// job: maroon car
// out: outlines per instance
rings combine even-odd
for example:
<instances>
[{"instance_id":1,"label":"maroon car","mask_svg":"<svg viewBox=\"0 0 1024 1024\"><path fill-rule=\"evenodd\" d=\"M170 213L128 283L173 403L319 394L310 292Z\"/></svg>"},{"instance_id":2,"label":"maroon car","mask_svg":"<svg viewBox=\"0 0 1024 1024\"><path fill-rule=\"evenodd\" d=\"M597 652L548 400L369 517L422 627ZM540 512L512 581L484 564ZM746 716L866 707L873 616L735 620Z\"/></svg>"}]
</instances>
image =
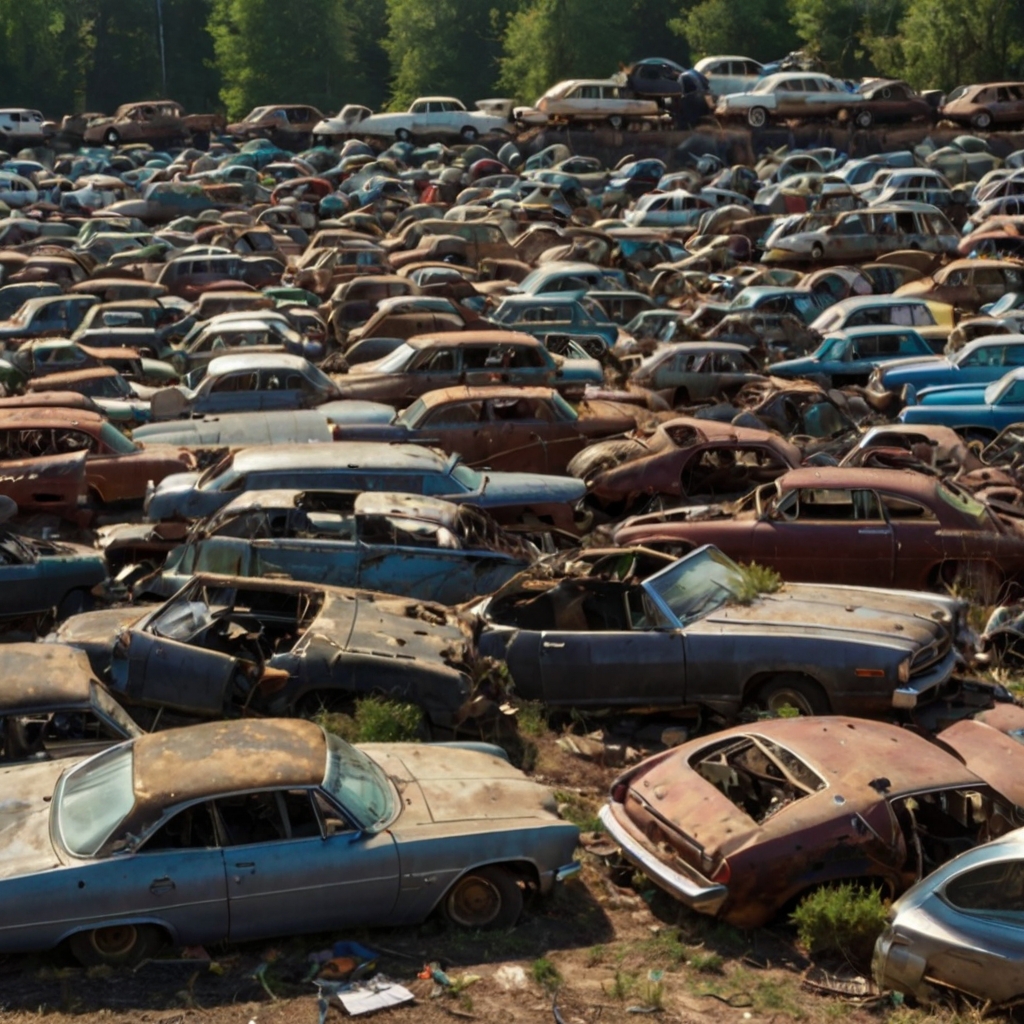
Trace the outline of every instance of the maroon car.
<instances>
[{"instance_id":1,"label":"maroon car","mask_svg":"<svg viewBox=\"0 0 1024 1024\"><path fill-rule=\"evenodd\" d=\"M770 720L698 738L650 758L621 776L612 786L610 802L601 810L602 822L628 858L654 882L689 907L746 929L763 925L796 897L821 885L853 880L883 887L893 896L961 851L1017 827L1024 793L1024 748L1009 735L979 721L963 720L943 731L939 745L897 726L853 718L829 716Z\"/></svg>"},{"instance_id":2,"label":"maroon car","mask_svg":"<svg viewBox=\"0 0 1024 1024\"><path fill-rule=\"evenodd\" d=\"M615 542L623 546L646 545L679 552L712 543L738 562L756 562L776 569L786 580L917 589L961 585L993 597L1002 584L1024 578L1024 534L1014 529L1013 520L1004 519L952 483L912 471L850 467L818 467L793 470L731 505L679 509L633 517L617 528Z\"/></svg>"}]
</instances>

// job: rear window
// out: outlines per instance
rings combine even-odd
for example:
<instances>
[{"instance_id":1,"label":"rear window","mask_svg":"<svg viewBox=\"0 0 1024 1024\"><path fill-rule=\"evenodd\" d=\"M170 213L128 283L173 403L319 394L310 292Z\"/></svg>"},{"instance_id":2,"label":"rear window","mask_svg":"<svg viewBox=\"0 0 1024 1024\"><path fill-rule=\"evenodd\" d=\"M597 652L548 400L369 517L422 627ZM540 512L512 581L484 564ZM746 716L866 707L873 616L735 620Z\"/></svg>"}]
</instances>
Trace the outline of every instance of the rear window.
<instances>
[{"instance_id":1,"label":"rear window","mask_svg":"<svg viewBox=\"0 0 1024 1024\"><path fill-rule=\"evenodd\" d=\"M763 823L786 806L825 788L826 782L804 762L789 751L766 738L754 735L733 736L704 748L690 759L690 767L756 822Z\"/></svg>"}]
</instances>

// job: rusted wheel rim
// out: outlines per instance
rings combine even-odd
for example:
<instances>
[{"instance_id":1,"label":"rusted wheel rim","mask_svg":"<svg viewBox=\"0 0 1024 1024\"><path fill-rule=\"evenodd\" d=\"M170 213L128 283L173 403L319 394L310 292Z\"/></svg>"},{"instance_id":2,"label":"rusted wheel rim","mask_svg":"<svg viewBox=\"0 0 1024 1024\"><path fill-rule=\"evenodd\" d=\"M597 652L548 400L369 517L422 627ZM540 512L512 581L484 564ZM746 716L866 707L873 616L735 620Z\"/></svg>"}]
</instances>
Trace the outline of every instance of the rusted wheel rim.
<instances>
[{"instance_id":1,"label":"rusted wheel rim","mask_svg":"<svg viewBox=\"0 0 1024 1024\"><path fill-rule=\"evenodd\" d=\"M814 712L805 696L797 690L789 687L780 687L772 692L765 702L767 710L773 714L777 714L786 706L794 708L803 716L812 716Z\"/></svg>"},{"instance_id":2,"label":"rusted wheel rim","mask_svg":"<svg viewBox=\"0 0 1024 1024\"><path fill-rule=\"evenodd\" d=\"M92 943L97 952L106 957L116 957L123 956L130 952L137 943L137 930L132 924L98 929L93 932L91 937Z\"/></svg>"},{"instance_id":3,"label":"rusted wheel rim","mask_svg":"<svg viewBox=\"0 0 1024 1024\"><path fill-rule=\"evenodd\" d=\"M487 925L497 917L501 909L502 897L496 886L487 879L473 874L459 883L448 899L448 912L453 921L462 926L479 928Z\"/></svg>"}]
</instances>

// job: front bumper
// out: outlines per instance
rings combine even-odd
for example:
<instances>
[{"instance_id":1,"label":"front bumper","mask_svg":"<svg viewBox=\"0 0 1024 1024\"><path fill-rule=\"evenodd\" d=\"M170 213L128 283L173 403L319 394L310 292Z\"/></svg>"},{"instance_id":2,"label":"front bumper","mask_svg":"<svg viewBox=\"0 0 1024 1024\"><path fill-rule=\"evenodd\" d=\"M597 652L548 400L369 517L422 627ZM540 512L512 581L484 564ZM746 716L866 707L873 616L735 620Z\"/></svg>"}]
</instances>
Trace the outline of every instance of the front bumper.
<instances>
[{"instance_id":1,"label":"front bumper","mask_svg":"<svg viewBox=\"0 0 1024 1024\"><path fill-rule=\"evenodd\" d=\"M892 694L892 707L899 709L911 709L936 696L939 689L952 675L958 662L958 651L952 646L945 656L922 674L912 677L907 683L897 687Z\"/></svg>"},{"instance_id":2,"label":"front bumper","mask_svg":"<svg viewBox=\"0 0 1024 1024\"><path fill-rule=\"evenodd\" d=\"M699 912L711 915L716 915L728 896L728 887L711 882L693 869L687 869L686 874L668 867L628 833L617 821L609 805L605 804L599 811L600 820L608 832L620 847L628 860L641 870L656 884L681 902Z\"/></svg>"}]
</instances>

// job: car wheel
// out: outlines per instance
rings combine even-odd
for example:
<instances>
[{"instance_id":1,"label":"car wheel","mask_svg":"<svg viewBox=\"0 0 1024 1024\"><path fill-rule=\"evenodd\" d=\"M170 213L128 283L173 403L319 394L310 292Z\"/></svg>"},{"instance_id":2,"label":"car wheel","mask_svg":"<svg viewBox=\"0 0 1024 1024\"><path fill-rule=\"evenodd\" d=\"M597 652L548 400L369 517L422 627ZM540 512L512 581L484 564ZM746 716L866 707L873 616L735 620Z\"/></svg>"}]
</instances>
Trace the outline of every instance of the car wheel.
<instances>
[{"instance_id":1,"label":"car wheel","mask_svg":"<svg viewBox=\"0 0 1024 1024\"><path fill-rule=\"evenodd\" d=\"M810 254L813 259L818 260L823 257L823 246L819 243L815 243L811 246Z\"/></svg>"},{"instance_id":2,"label":"car wheel","mask_svg":"<svg viewBox=\"0 0 1024 1024\"><path fill-rule=\"evenodd\" d=\"M407 142L411 140L411 133L408 129L400 128L396 130L395 135L397 140L401 142Z\"/></svg>"},{"instance_id":3,"label":"car wheel","mask_svg":"<svg viewBox=\"0 0 1024 1024\"><path fill-rule=\"evenodd\" d=\"M120 140L120 134L115 128L108 128L103 137L105 143L109 145L117 145Z\"/></svg>"},{"instance_id":4,"label":"car wheel","mask_svg":"<svg viewBox=\"0 0 1024 1024\"><path fill-rule=\"evenodd\" d=\"M444 899L444 914L451 922L463 927L475 929L494 929L512 927L519 918L523 905L523 893L517 881L507 870L497 867L483 867L471 871L458 880Z\"/></svg>"},{"instance_id":5,"label":"car wheel","mask_svg":"<svg viewBox=\"0 0 1024 1024\"><path fill-rule=\"evenodd\" d=\"M749 110L747 117L749 126L753 128L759 128L764 127L768 120L767 109L760 107L754 107Z\"/></svg>"},{"instance_id":6,"label":"car wheel","mask_svg":"<svg viewBox=\"0 0 1024 1024\"><path fill-rule=\"evenodd\" d=\"M63 597L57 608L57 621L62 621L74 615L91 610L95 604L93 596L88 590L76 589L71 591Z\"/></svg>"},{"instance_id":7,"label":"car wheel","mask_svg":"<svg viewBox=\"0 0 1024 1024\"><path fill-rule=\"evenodd\" d=\"M463 127L460 133L461 138L468 143L476 141L479 137L479 133L476 127L468 124L467 126Z\"/></svg>"},{"instance_id":8,"label":"car wheel","mask_svg":"<svg viewBox=\"0 0 1024 1024\"><path fill-rule=\"evenodd\" d=\"M151 925L136 925L127 924L112 926L74 934L70 937L69 944L73 956L84 966L108 965L113 966L131 966L139 963L157 951L165 941L165 936L161 929Z\"/></svg>"},{"instance_id":9,"label":"car wheel","mask_svg":"<svg viewBox=\"0 0 1024 1024\"><path fill-rule=\"evenodd\" d=\"M988 129L992 123L992 114L985 109L974 114L971 119L972 126L977 129Z\"/></svg>"},{"instance_id":10,"label":"car wheel","mask_svg":"<svg viewBox=\"0 0 1024 1024\"><path fill-rule=\"evenodd\" d=\"M868 110L862 110L857 112L854 118L854 122L857 127L863 129L869 129L873 122L873 114Z\"/></svg>"},{"instance_id":11,"label":"car wheel","mask_svg":"<svg viewBox=\"0 0 1024 1024\"><path fill-rule=\"evenodd\" d=\"M818 684L813 681L792 673L784 673L773 677L758 690L756 702L762 709L778 716L787 707L796 709L800 715L807 716L829 714L831 710L829 700Z\"/></svg>"},{"instance_id":12,"label":"car wheel","mask_svg":"<svg viewBox=\"0 0 1024 1024\"><path fill-rule=\"evenodd\" d=\"M624 121L621 115L614 115L608 118L608 124L612 129L617 131L622 129Z\"/></svg>"}]
</instances>

